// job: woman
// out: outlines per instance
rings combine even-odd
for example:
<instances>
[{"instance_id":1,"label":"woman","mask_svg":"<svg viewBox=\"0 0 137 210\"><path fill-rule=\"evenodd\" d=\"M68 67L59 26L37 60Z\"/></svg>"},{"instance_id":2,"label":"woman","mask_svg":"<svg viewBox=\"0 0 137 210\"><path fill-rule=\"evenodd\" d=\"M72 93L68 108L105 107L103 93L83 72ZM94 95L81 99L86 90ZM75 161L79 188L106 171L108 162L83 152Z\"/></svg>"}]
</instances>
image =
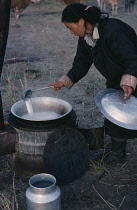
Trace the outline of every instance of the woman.
<instances>
[{"instance_id":1,"label":"woman","mask_svg":"<svg viewBox=\"0 0 137 210\"><path fill-rule=\"evenodd\" d=\"M109 18L108 14L101 12L99 8L93 6L93 7L77 3L75 3L70 5L65 8L62 14L62 21L66 27L70 30L70 33L75 35L79 37L76 56L75 56L72 67L67 74L62 77L59 81L49 85L53 85L55 90L59 90L63 87L70 88L77 82L86 75L93 62L98 71L106 78L106 88L122 89L124 92L124 99L127 100L130 98L131 94L137 95L136 85L137 83L137 37L134 29L125 23L117 19ZM105 130L106 134L110 135L112 143L112 152L107 155L104 160L107 164L115 161L120 161L124 159L126 155L126 145L127 139L137 137L137 132L122 128L116 125L105 119Z\"/></svg>"}]
</instances>

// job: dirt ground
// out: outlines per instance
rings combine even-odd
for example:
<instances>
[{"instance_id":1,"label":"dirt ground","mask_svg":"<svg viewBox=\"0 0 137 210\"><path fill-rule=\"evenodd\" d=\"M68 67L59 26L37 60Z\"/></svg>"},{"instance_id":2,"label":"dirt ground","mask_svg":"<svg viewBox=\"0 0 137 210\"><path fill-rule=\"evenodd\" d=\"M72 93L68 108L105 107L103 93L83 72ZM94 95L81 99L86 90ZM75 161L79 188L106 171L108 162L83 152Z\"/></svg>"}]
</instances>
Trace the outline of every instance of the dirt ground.
<instances>
[{"instance_id":1,"label":"dirt ground","mask_svg":"<svg viewBox=\"0 0 137 210\"><path fill-rule=\"evenodd\" d=\"M31 4L19 19L19 28L14 27L15 18L13 13L11 13L9 33L3 70L2 79L2 97L5 121L6 121L11 107L16 101L21 100L21 93L23 89L32 88L34 89L43 87L58 79L70 69L76 49L77 43L77 38L70 34L69 32L60 21L62 11L66 5L60 1L48 1L44 0L39 4ZM106 165L102 165L89 161L89 165L80 179L66 185L59 186L61 190L62 210L100 210L110 210L136 210L137 208L137 156L137 139L128 140L127 147L127 157L125 161L121 163ZM67 101L71 104L77 115L77 122L79 127L86 128L94 128L102 126L104 117L100 113L95 104L94 97L97 92L105 87L104 85L105 81L97 71L93 65L86 76L69 90L65 89L58 91L51 90L41 91L41 96L50 96L60 98ZM26 206L25 194L26 190L29 186L28 182L30 177L16 173L10 164L10 155L0 156L0 193L12 203L14 203L14 209L25 210ZM125 13L124 0L121 0L118 10L118 15L113 17L123 20L129 24L137 31L137 7L135 4L135 12ZM97 1L86 1L86 4L97 5ZM105 136L105 143L109 142L109 137ZM109 5L108 10L111 17L111 9ZM90 158L93 155L90 150ZM8 210L10 208L0 208Z\"/></svg>"}]
</instances>

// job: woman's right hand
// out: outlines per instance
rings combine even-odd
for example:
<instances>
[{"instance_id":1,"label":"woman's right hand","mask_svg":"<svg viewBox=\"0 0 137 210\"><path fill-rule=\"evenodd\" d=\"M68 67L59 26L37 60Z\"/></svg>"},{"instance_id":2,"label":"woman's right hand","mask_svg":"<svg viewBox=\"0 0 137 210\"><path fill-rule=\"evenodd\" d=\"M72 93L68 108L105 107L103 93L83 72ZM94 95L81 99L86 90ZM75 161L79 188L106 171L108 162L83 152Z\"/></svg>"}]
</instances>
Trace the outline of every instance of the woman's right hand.
<instances>
[{"instance_id":1,"label":"woman's right hand","mask_svg":"<svg viewBox=\"0 0 137 210\"><path fill-rule=\"evenodd\" d=\"M56 90L60 90L63 86L64 88L64 84L62 82L58 81L56 82L54 82L49 85L50 86L54 86L52 87Z\"/></svg>"}]
</instances>

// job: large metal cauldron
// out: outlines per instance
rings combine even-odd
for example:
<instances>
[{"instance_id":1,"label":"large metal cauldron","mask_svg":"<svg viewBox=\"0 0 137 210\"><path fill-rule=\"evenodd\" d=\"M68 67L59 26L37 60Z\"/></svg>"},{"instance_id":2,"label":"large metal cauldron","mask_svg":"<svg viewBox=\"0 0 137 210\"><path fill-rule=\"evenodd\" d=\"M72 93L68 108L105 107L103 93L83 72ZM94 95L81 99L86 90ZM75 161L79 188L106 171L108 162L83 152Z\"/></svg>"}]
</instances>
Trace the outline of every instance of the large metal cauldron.
<instances>
[{"instance_id":1,"label":"large metal cauldron","mask_svg":"<svg viewBox=\"0 0 137 210\"><path fill-rule=\"evenodd\" d=\"M11 108L11 112L9 116L9 123L14 127L25 130L34 131L45 131L45 129L53 129L58 127L58 126L67 124L71 120L75 119L73 120L75 121L76 116L72 107L69 103L63 100L57 98L49 97L35 97L30 99L25 102L22 100L15 103ZM30 114L28 114L28 110L26 105L28 105L31 109L30 105L32 105L32 109Z\"/></svg>"},{"instance_id":2,"label":"large metal cauldron","mask_svg":"<svg viewBox=\"0 0 137 210\"><path fill-rule=\"evenodd\" d=\"M33 97L35 98L28 99L24 102L23 100L17 102L11 107L11 111L13 115L14 115L18 118L25 120L34 121L45 121L54 120L62 118L70 113L72 109L72 106L67 102L63 100L57 98L49 97ZM32 113L30 109L30 114L28 115L27 116L29 109L30 105L31 107L32 105ZM29 107L27 107L26 105L28 104ZM37 113L37 116L34 115Z\"/></svg>"},{"instance_id":3,"label":"large metal cauldron","mask_svg":"<svg viewBox=\"0 0 137 210\"><path fill-rule=\"evenodd\" d=\"M76 127L76 114L69 103L63 100L55 98L49 97L35 97L31 99L31 100L34 113L39 113L37 119L29 118L23 117L28 114L26 105L23 100L16 102L11 108L11 112L9 116L9 122L12 127L17 131L18 135L18 139L15 146L16 151L11 158L14 169L19 173L25 173L31 175L35 173L39 173L43 172L43 156L44 148L51 134L57 130L62 130L68 127ZM49 112L51 117L52 114L56 117L47 119ZM46 115L43 115L45 111ZM42 113L42 120L41 117L41 112Z\"/></svg>"}]
</instances>

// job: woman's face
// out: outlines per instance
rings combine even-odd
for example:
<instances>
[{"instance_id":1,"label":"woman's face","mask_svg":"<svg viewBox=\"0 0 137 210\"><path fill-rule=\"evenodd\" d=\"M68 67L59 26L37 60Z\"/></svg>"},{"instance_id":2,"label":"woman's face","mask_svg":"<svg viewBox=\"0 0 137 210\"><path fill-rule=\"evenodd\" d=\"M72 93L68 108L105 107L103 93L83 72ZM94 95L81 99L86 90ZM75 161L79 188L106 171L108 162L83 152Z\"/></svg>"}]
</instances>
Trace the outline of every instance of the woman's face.
<instances>
[{"instance_id":1,"label":"woman's face","mask_svg":"<svg viewBox=\"0 0 137 210\"><path fill-rule=\"evenodd\" d=\"M66 27L70 30L70 33L75 35L76 36L84 37L82 36L84 36L86 32L85 23L84 19L80 19L78 23L63 22Z\"/></svg>"}]
</instances>

